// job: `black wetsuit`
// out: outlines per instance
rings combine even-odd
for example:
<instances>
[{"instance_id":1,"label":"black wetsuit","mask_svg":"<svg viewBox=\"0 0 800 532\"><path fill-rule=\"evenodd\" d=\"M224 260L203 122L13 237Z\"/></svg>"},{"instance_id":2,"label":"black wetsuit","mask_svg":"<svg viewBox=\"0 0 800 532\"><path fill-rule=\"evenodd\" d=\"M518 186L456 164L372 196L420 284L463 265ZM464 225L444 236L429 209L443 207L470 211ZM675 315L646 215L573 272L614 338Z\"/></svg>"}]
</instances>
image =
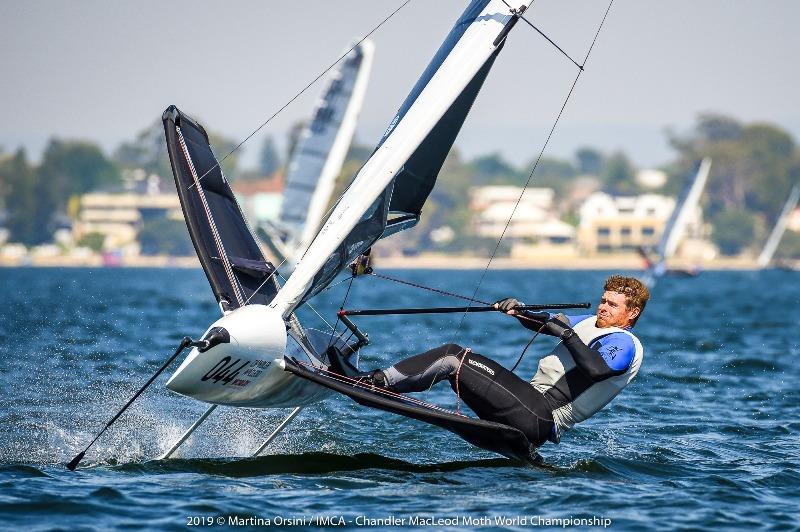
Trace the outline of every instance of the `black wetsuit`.
<instances>
[{"instance_id":1,"label":"black wetsuit","mask_svg":"<svg viewBox=\"0 0 800 532\"><path fill-rule=\"evenodd\" d=\"M554 425L551 409L542 393L507 369L491 359L471 351L465 353L465 349L456 344L446 344L406 359L384 371L391 389L400 393L424 391L440 381L447 379L463 401L482 419L499 422L520 429L534 446L540 446L552 436Z\"/></svg>"},{"instance_id":2,"label":"black wetsuit","mask_svg":"<svg viewBox=\"0 0 800 532\"><path fill-rule=\"evenodd\" d=\"M503 423L521 430L533 445L538 446L549 440L557 441L552 411L560 405L554 404L552 398L488 357L469 351L456 344L446 344L408 358L383 371L389 388L400 393L425 391L438 382L447 379L453 389L468 406L482 419ZM586 346L576 335L563 342L588 381L597 382L618 374L617 370L610 368L599 351ZM520 322L527 328L538 331L545 322L529 318L520 318Z\"/></svg>"}]
</instances>

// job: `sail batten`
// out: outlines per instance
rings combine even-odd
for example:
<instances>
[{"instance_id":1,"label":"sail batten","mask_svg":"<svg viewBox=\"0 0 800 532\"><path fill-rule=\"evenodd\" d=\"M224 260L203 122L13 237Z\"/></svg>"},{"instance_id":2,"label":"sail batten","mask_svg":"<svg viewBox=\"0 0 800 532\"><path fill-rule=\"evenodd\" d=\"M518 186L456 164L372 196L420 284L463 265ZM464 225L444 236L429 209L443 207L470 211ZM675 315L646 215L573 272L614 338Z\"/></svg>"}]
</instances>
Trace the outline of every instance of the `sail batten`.
<instances>
[{"instance_id":1,"label":"sail batten","mask_svg":"<svg viewBox=\"0 0 800 532\"><path fill-rule=\"evenodd\" d=\"M466 9L390 124L374 153L361 169L306 252L296 269L271 305L286 315L307 299L328 285L348 263L373 244L385 232L394 195L404 196L399 187L408 186L409 180L424 173L410 166L404 175L404 168L419 150L430 150L431 162L421 167L431 169L431 176L425 176L422 193L409 194L406 201L396 200L404 210L418 211L433 186L433 180L449 150L478 91L504 41L494 42L512 16L503 0L474 0ZM441 139L444 149L436 150L431 146L440 139L428 137L456 102L469 103L458 108L457 119L449 126L447 138Z\"/></svg>"}]
</instances>

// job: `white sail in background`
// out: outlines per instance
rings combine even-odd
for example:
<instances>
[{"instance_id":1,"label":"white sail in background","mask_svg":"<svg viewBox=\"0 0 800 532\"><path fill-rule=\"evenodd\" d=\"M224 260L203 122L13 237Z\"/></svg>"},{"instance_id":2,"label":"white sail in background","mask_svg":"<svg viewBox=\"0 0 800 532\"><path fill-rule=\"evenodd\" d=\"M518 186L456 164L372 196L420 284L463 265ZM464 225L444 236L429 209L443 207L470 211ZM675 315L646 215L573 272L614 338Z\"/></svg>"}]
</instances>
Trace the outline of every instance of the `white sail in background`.
<instances>
[{"instance_id":1,"label":"white sail in background","mask_svg":"<svg viewBox=\"0 0 800 532\"><path fill-rule=\"evenodd\" d=\"M659 258L655 268L657 275L663 272L665 262L674 255L677 248L684 237L692 213L697 207L706 184L711 166L711 158L704 158L692 183L679 200L666 226L658 247Z\"/></svg>"},{"instance_id":2,"label":"white sail in background","mask_svg":"<svg viewBox=\"0 0 800 532\"><path fill-rule=\"evenodd\" d=\"M787 227L789 218L796 207L800 198L800 185L795 185L792 189L789 196L763 249L757 260L757 264L760 268L764 268L770 263L775 252Z\"/></svg>"},{"instance_id":3,"label":"white sail in background","mask_svg":"<svg viewBox=\"0 0 800 532\"><path fill-rule=\"evenodd\" d=\"M303 128L289 165L282 206L276 227L267 231L272 241L269 246L291 262L301 251L300 247L311 242L322 221L335 185L335 180L342 168L355 131L358 116L361 110L366 91L374 53L374 44L366 39L354 48L344 59L340 67L332 72L314 111L312 120Z\"/></svg>"},{"instance_id":4,"label":"white sail in background","mask_svg":"<svg viewBox=\"0 0 800 532\"><path fill-rule=\"evenodd\" d=\"M475 80L482 81L505 40L504 28L513 18L506 3L501 0L493 0L489 2L473 1L448 36L399 112L391 122L379 146L359 172L306 252L293 273L270 305L287 317L313 288L321 284L314 279L319 275L330 278L341 268L341 259L362 251L377 238L371 234L358 241L359 231L351 235L358 223L374 219L376 209L390 209L385 200L396 176L451 107ZM346 247L339 246L346 241Z\"/></svg>"}]
</instances>

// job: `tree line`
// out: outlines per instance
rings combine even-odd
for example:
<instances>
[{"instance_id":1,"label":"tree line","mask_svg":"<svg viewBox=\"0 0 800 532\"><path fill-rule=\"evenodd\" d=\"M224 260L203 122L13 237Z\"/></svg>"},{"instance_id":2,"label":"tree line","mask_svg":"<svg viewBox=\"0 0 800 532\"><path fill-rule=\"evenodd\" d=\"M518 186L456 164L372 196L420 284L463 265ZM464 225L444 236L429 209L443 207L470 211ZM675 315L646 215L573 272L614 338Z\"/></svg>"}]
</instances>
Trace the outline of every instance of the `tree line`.
<instances>
[{"instance_id":1,"label":"tree line","mask_svg":"<svg viewBox=\"0 0 800 532\"><path fill-rule=\"evenodd\" d=\"M762 245L794 183L800 182L800 150L791 135L776 125L761 123L745 123L720 114L701 114L690 131L682 134L668 132L668 139L676 155L664 168L669 178L665 184L652 192L676 195L692 176L698 161L705 156L713 159L711 175L702 201L706 218L712 225L712 238L724 254L732 255ZM76 214L75 197L90 191L122 189L124 170L138 169L170 179L171 173L161 122L157 121L130 141L122 143L109 157L95 144L89 141L52 139L47 146L38 165L30 162L23 148L7 155L0 151L0 211L4 212L3 225L9 230L11 241L34 245L51 241L54 229ZM484 185L525 185L534 161L517 168L496 152L466 160L455 147L449 154L417 229L401 236L401 245L418 250L433 247L432 234L437 227L449 226L456 235L448 244L437 243L436 247L445 251L478 250L495 245L470 233L469 187ZM577 206L567 202L580 177L594 181L597 188L616 194L636 194L646 191L636 180L636 168L624 152L605 153L589 147L579 148L571 158L542 157L531 179L531 186L552 187L563 201L562 218L575 223ZM229 179L257 179L285 169L303 126L297 123L289 133L288 149L282 155L269 135L263 142L256 170L240 170L236 151L223 162L223 170ZM180 226L169 228L161 221L159 227L142 228L146 251L175 250L174 243L164 242L186 232ZM337 182L337 193L342 191L371 153L372 148L354 142ZM229 153L237 143L217 133L208 133L218 159ZM800 235L787 233L778 254L800 257Z\"/></svg>"}]
</instances>

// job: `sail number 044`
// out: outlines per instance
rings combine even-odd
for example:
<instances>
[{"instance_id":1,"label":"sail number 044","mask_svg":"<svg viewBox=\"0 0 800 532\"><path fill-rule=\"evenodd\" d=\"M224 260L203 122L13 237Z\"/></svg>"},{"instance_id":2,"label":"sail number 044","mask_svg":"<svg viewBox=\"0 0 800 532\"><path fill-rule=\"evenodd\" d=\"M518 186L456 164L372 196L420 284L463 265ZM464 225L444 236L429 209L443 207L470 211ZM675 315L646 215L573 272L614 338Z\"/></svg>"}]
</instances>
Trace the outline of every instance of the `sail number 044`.
<instances>
[{"instance_id":1,"label":"sail number 044","mask_svg":"<svg viewBox=\"0 0 800 532\"><path fill-rule=\"evenodd\" d=\"M240 364L241 358L233 361L230 356L226 356L214 365L200 380L205 381L212 380L216 383L222 382L225 385L234 382L240 371L250 364L250 361L245 361ZM246 385L249 381L237 382L233 385Z\"/></svg>"}]
</instances>

